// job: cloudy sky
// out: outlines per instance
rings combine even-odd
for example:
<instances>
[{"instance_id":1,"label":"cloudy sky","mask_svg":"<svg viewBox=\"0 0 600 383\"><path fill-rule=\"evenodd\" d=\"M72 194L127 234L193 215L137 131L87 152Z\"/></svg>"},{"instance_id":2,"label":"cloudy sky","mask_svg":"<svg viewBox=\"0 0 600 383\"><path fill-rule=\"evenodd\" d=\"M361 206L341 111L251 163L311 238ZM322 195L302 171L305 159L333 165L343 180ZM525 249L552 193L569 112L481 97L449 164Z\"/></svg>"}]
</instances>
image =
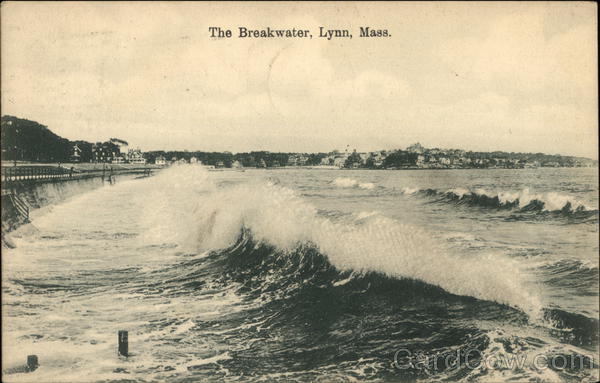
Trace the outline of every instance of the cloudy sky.
<instances>
[{"instance_id":1,"label":"cloudy sky","mask_svg":"<svg viewBox=\"0 0 600 383\"><path fill-rule=\"evenodd\" d=\"M38 121L66 138L97 141L119 136L144 150L163 149L233 151L263 150L280 151L328 151L349 146L362 151L405 147L417 141L429 147L542 152L597 157L597 11L595 3L334 3L330 4L268 3L10 3L1 3L2 113ZM237 36L237 26L311 29L313 39L212 39L208 33L209 26L230 27ZM328 29L349 29L354 38L325 40L317 37L320 25ZM375 39L358 37L360 26L388 29L392 37Z\"/></svg>"}]
</instances>

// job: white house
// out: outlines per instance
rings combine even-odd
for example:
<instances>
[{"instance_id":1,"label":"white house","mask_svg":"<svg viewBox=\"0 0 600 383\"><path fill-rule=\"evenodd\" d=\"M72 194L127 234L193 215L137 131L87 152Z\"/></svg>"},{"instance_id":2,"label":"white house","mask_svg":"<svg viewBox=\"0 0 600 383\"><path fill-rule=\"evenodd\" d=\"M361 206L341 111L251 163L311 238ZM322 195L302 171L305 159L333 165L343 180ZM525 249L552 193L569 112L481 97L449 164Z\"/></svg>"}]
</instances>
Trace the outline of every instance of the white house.
<instances>
[{"instance_id":1,"label":"white house","mask_svg":"<svg viewBox=\"0 0 600 383\"><path fill-rule=\"evenodd\" d=\"M144 164L146 163L146 159L144 158L142 153L140 149L130 149L128 153L128 162L132 164Z\"/></svg>"},{"instance_id":2,"label":"white house","mask_svg":"<svg viewBox=\"0 0 600 383\"><path fill-rule=\"evenodd\" d=\"M345 156L339 156L335 158L333 162L333 165L341 168L342 167L343 167L346 161L347 157Z\"/></svg>"},{"instance_id":3,"label":"white house","mask_svg":"<svg viewBox=\"0 0 600 383\"><path fill-rule=\"evenodd\" d=\"M73 151L71 157L71 162L80 162L81 158L81 153L82 151L76 143L73 147Z\"/></svg>"}]
</instances>

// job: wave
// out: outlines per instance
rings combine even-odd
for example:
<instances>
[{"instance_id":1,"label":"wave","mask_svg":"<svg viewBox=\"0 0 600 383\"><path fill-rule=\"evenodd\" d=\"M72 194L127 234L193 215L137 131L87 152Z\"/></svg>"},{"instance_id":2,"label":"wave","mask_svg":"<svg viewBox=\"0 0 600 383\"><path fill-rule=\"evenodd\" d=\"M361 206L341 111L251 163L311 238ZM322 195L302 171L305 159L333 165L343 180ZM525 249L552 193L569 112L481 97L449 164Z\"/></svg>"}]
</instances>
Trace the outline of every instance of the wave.
<instances>
[{"instance_id":1,"label":"wave","mask_svg":"<svg viewBox=\"0 0 600 383\"><path fill-rule=\"evenodd\" d=\"M451 294L495 302L518 308L537 318L541 312L541 303L537 295L528 288L517 262L508 258L490 255L484 258L476 258L451 253L426 231L377 214L356 219L334 219L320 215L317 209L305 201L292 190L266 180L255 180L247 183L216 188L202 169L191 167L187 169L175 169L166 171L147 181L170 186L168 193L149 195L154 207L147 217L148 236L146 242L158 237L187 246L191 251L204 252L230 248L237 243L243 231L248 231L257 244L269 244L287 257L299 248L310 247L322 254L337 271L359 274L377 273L388 278L415 280L439 287ZM156 190L165 190L157 185Z\"/></svg>"},{"instance_id":2,"label":"wave","mask_svg":"<svg viewBox=\"0 0 600 383\"><path fill-rule=\"evenodd\" d=\"M573 344L587 346L597 345L600 338L599 336L600 322L597 318L590 318L580 314L567 312L559 309L544 309L544 319L552 323L555 328L559 330L568 330L559 335L564 341Z\"/></svg>"},{"instance_id":3,"label":"wave","mask_svg":"<svg viewBox=\"0 0 600 383\"><path fill-rule=\"evenodd\" d=\"M437 201L452 203L458 205L477 206L479 207L512 210L517 210L521 212L554 213L558 213L571 216L576 215L584 217L590 216L598 214L598 210L588 207L574 197L554 192L542 193L533 193L527 188L520 191L513 191L489 192L484 189L479 189L471 190L463 188L457 188L446 190L410 188L402 188L401 193L407 195L420 195L437 198Z\"/></svg>"},{"instance_id":4,"label":"wave","mask_svg":"<svg viewBox=\"0 0 600 383\"><path fill-rule=\"evenodd\" d=\"M357 187L361 189L371 190L375 188L375 184L373 183L362 183L354 179L341 177L338 177L332 182L335 186L343 188L352 188Z\"/></svg>"}]
</instances>

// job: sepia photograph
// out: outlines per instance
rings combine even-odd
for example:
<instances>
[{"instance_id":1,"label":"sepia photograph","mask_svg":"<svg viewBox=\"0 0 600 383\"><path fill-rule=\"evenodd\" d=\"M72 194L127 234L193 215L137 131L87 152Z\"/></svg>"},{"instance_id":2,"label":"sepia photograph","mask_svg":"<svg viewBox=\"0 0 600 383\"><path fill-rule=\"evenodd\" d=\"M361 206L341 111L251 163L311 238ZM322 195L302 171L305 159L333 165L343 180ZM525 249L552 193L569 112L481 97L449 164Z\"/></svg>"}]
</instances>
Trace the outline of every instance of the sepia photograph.
<instances>
[{"instance_id":1,"label":"sepia photograph","mask_svg":"<svg viewBox=\"0 0 600 383\"><path fill-rule=\"evenodd\" d=\"M265 1L3 1L0 7L1 134L1 288L2 382L50 383L337 382L594 383L600 379L598 99L598 11L596 2L574 1L471 2L411 1Z\"/></svg>"}]
</instances>

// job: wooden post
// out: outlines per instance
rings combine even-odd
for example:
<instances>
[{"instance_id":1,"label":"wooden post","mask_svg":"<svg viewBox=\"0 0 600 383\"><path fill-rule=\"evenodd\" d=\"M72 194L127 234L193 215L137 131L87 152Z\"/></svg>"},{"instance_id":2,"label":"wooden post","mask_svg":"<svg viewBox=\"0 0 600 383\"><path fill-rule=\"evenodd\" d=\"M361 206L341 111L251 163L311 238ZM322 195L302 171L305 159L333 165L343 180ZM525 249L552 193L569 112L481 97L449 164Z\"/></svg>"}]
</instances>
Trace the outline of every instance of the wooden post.
<instances>
[{"instance_id":1,"label":"wooden post","mask_svg":"<svg viewBox=\"0 0 600 383\"><path fill-rule=\"evenodd\" d=\"M118 333L118 355L123 355L121 356L127 357L128 355L128 331L123 330L119 330Z\"/></svg>"},{"instance_id":2,"label":"wooden post","mask_svg":"<svg viewBox=\"0 0 600 383\"><path fill-rule=\"evenodd\" d=\"M37 355L28 355L27 358L27 366L30 372L36 370L39 365Z\"/></svg>"}]
</instances>

